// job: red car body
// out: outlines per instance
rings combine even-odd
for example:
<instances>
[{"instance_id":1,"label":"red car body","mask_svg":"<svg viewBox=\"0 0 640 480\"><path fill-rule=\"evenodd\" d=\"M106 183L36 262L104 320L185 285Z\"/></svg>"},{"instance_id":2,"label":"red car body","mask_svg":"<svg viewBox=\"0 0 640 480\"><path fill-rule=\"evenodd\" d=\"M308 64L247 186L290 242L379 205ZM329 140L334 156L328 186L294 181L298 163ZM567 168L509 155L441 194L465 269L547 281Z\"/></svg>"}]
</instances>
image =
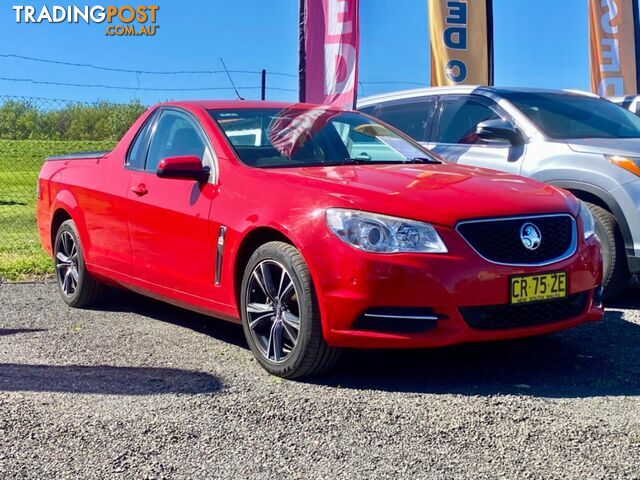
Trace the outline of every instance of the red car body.
<instances>
[{"instance_id":1,"label":"red car body","mask_svg":"<svg viewBox=\"0 0 640 480\"><path fill-rule=\"evenodd\" d=\"M112 152L104 155L46 161L39 176L38 222L42 245L50 252L58 224L71 217L78 228L88 271L100 280L234 322L239 322L239 284L249 255L262 242L279 239L295 246L308 264L319 305L324 340L333 347L391 348L427 347L537 335L600 319L604 311L595 294L601 281L601 253L597 236L585 240L578 234L576 252L568 258L545 266L503 265L483 259L455 229L461 220L542 215L564 213L578 219L579 202L568 192L528 179L492 171L449 164L357 165L271 169L254 168L244 164L207 110L275 107L285 109L291 105L269 102L170 102L148 110L124 136ZM208 137L217 159L213 182L160 178L155 173L126 168L124 161L133 139L155 108L180 108L196 119ZM509 305L510 278L514 275L559 271L567 271L569 295L584 292L586 301L579 314L558 321L499 329L474 329L463 317L461 308ZM385 254L367 253L345 243L328 229L325 219L326 208L349 208L432 223L448 249L446 254L410 253ZM435 327L423 332L379 331L357 328L355 320L372 307L427 307L439 317ZM216 248L220 226L227 227L223 253ZM221 269L216 276L216 263L221 255Z\"/></svg>"}]
</instances>

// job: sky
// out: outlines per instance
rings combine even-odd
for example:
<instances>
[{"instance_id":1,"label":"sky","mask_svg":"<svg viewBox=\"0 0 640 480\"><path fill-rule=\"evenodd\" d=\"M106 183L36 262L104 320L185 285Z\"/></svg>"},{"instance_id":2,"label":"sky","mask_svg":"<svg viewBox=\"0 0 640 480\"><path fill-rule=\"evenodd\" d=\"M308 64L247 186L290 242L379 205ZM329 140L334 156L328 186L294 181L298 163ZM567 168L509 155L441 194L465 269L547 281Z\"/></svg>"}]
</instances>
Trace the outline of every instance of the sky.
<instances>
[{"instance_id":1,"label":"sky","mask_svg":"<svg viewBox=\"0 0 640 480\"><path fill-rule=\"evenodd\" d=\"M267 98L275 100L297 100L298 36L298 0L150 0L139 2L113 0L76 2L83 5L159 5L157 23L160 27L155 37L110 37L105 35L106 25L66 24L17 24L12 5L71 5L75 2L5 1L0 5L0 77L128 87L133 90L43 85L0 80L0 95L40 97L84 101L107 100L121 102L137 98L146 104L169 99L234 98L226 74L155 75L112 72L35 62L3 57L9 54L135 70L220 70L220 56L229 70L267 71ZM495 85L589 89L588 0L494 0ZM429 53L427 0L360 0L361 27L359 77L361 82L359 96L417 87L412 82L429 86ZM244 98L259 98L260 73L232 73L233 79ZM170 92L140 90L146 88L197 88L202 87L226 88L222 90Z\"/></svg>"}]
</instances>

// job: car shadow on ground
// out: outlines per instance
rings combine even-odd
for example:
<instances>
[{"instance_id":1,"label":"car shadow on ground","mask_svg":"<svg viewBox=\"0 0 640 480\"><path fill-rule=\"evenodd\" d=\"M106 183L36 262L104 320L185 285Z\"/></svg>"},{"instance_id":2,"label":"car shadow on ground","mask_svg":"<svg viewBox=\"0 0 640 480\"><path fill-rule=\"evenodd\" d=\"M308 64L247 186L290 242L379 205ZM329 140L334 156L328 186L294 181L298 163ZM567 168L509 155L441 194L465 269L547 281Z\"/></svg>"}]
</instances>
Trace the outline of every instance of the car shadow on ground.
<instances>
[{"instance_id":1,"label":"car shadow on ground","mask_svg":"<svg viewBox=\"0 0 640 480\"><path fill-rule=\"evenodd\" d=\"M223 320L219 320L203 314L198 313L128 291L116 289L109 289L106 293L104 301L93 309L108 312L125 312L134 313L167 323L190 329L195 332L210 336L226 343L248 349L241 326Z\"/></svg>"},{"instance_id":2,"label":"car shadow on ground","mask_svg":"<svg viewBox=\"0 0 640 480\"><path fill-rule=\"evenodd\" d=\"M19 334L26 333L32 333L46 331L45 329L22 328L12 329L0 328L0 337Z\"/></svg>"},{"instance_id":3,"label":"car shadow on ground","mask_svg":"<svg viewBox=\"0 0 640 480\"><path fill-rule=\"evenodd\" d=\"M88 366L74 365L57 366L53 365L33 365L6 363L0 363L0 392L51 392L122 395L155 395L172 393L187 394L213 393L220 389L221 384L216 377L206 373L171 368L121 367L105 365Z\"/></svg>"},{"instance_id":4,"label":"car shadow on ground","mask_svg":"<svg viewBox=\"0 0 640 480\"><path fill-rule=\"evenodd\" d=\"M640 295L635 291L623 299L611 305L602 321L547 336L509 341L464 345L435 349L416 350L346 351L341 361L332 372L304 381L310 383L344 388L423 393L450 393L467 395L517 394L554 398L565 398L613 395L640 396L640 325L626 320L618 309L640 309ZM123 292L118 294L102 308L107 311L129 311L187 328L246 349L247 345L240 326L174 307L133 294Z\"/></svg>"},{"instance_id":5,"label":"car shadow on ground","mask_svg":"<svg viewBox=\"0 0 640 480\"><path fill-rule=\"evenodd\" d=\"M640 325L624 320L622 311L608 310L603 321L547 336L501 342L463 345L431 350L347 352L342 361L348 368L341 368L318 379L313 382L350 388L429 393L450 393L468 395L519 394L553 398L566 398L617 395L640 396ZM616 304L614 308L640 308L640 302L629 299Z\"/></svg>"}]
</instances>

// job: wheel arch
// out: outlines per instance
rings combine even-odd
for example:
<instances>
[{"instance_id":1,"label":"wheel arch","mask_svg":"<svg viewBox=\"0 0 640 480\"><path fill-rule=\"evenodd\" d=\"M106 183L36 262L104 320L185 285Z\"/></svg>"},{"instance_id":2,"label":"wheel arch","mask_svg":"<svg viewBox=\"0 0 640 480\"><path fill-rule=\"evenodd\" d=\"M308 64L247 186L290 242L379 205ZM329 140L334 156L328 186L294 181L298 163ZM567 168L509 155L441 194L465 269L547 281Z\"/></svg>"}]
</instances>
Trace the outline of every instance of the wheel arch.
<instances>
[{"instance_id":1,"label":"wheel arch","mask_svg":"<svg viewBox=\"0 0 640 480\"><path fill-rule=\"evenodd\" d=\"M280 230L270 226L261 226L252 229L244 235L236 251L234 260L233 277L234 295L239 316L241 314L240 310L241 306L240 295L242 285L242 281L245 269L253 252L263 244L273 241L278 241L289 244L297 248L299 248L290 237Z\"/></svg>"},{"instance_id":2,"label":"wheel arch","mask_svg":"<svg viewBox=\"0 0 640 480\"><path fill-rule=\"evenodd\" d=\"M72 220L72 216L66 209L62 207L58 207L54 212L51 220L50 237L51 247L53 252L54 247L56 234L62 223L68 220Z\"/></svg>"},{"instance_id":3,"label":"wheel arch","mask_svg":"<svg viewBox=\"0 0 640 480\"><path fill-rule=\"evenodd\" d=\"M569 191L580 200L595 204L603 208L613 214L617 222L625 244L626 255L633 254L634 250L632 234L622 209L612 195L603 189L594 185L582 182L565 180L563 181L547 181L548 184L565 189Z\"/></svg>"},{"instance_id":4,"label":"wheel arch","mask_svg":"<svg viewBox=\"0 0 640 480\"><path fill-rule=\"evenodd\" d=\"M52 250L53 248L53 240L61 223L67 219L73 220L78 230L80 243L83 249L83 253L86 259L90 258L91 245L83 212L72 192L69 189L59 190L52 203L50 211L54 213L51 217L51 226ZM68 217L61 221L59 220L65 216ZM60 222L55 224L54 220L58 220Z\"/></svg>"}]
</instances>

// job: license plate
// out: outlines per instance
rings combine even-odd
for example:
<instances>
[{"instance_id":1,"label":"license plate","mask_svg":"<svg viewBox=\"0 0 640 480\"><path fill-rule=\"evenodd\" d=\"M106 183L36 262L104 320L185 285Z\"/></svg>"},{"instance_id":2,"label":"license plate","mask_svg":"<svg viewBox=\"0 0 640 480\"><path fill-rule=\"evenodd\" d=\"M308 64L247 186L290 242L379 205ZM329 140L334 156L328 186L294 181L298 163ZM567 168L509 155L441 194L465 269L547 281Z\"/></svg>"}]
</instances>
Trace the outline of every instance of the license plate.
<instances>
[{"instance_id":1,"label":"license plate","mask_svg":"<svg viewBox=\"0 0 640 480\"><path fill-rule=\"evenodd\" d=\"M554 299L567 297L567 272L555 272L545 274L514 276L510 278L510 303L515 304Z\"/></svg>"}]
</instances>

